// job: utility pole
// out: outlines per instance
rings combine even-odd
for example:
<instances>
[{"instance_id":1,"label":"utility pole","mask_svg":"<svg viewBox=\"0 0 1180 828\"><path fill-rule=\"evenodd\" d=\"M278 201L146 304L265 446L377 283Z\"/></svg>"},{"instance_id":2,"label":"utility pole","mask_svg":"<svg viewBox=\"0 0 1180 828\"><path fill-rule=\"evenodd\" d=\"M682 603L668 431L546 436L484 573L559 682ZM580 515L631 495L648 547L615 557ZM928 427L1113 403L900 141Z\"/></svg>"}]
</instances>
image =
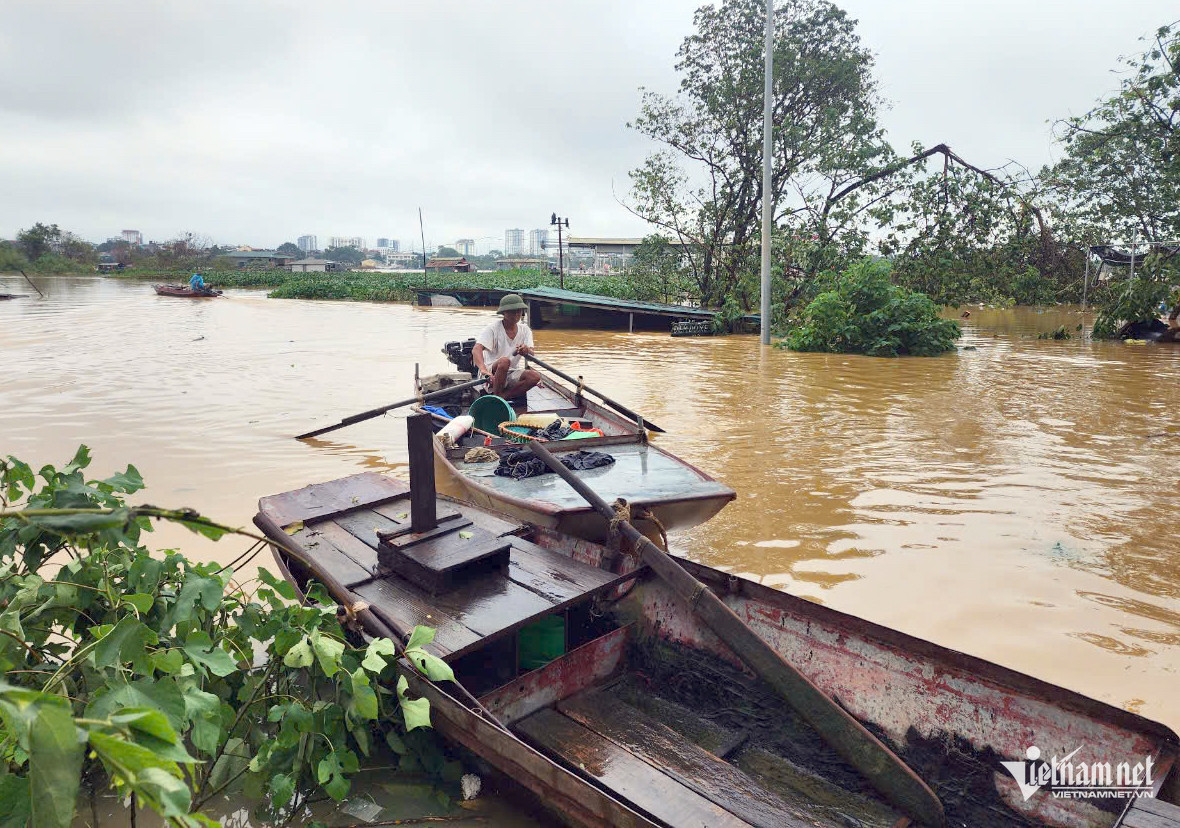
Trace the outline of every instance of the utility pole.
<instances>
[{"instance_id":1,"label":"utility pole","mask_svg":"<svg viewBox=\"0 0 1180 828\"><path fill-rule=\"evenodd\" d=\"M424 230L421 207L419 207L420 233L422 244L422 250L424 278L423 286L425 287L428 285L427 272L427 256L426 247L424 239Z\"/></svg>"},{"instance_id":2,"label":"utility pole","mask_svg":"<svg viewBox=\"0 0 1180 828\"><path fill-rule=\"evenodd\" d=\"M763 345L770 345L771 305L771 284L770 263L771 241L774 207L772 200L772 166L773 144L772 128L774 13L772 0L766 0L766 15L764 70L763 155L761 269L761 300L760 305L761 341Z\"/></svg>"},{"instance_id":3,"label":"utility pole","mask_svg":"<svg viewBox=\"0 0 1180 828\"><path fill-rule=\"evenodd\" d=\"M562 239L562 232L563 226L568 229L569 225L569 221L568 217L564 218L558 217L555 211L551 217L551 226L556 226L558 231L559 240L559 283L561 288L564 289L564 265Z\"/></svg>"}]
</instances>

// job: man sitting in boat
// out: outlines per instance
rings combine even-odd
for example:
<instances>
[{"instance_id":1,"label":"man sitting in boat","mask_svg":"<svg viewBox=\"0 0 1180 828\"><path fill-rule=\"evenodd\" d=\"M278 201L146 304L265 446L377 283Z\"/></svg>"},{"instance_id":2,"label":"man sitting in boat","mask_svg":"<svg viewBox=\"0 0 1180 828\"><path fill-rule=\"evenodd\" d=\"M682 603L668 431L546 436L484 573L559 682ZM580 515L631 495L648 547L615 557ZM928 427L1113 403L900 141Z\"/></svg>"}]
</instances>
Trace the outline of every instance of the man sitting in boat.
<instances>
[{"instance_id":1,"label":"man sitting in boat","mask_svg":"<svg viewBox=\"0 0 1180 828\"><path fill-rule=\"evenodd\" d=\"M190 289L194 292L204 292L207 290L205 281L200 273L193 273L190 282Z\"/></svg>"},{"instance_id":2,"label":"man sitting in boat","mask_svg":"<svg viewBox=\"0 0 1180 828\"><path fill-rule=\"evenodd\" d=\"M520 295L507 293L500 301L498 311L502 318L485 328L479 335L472 351L473 360L481 375L489 377L488 392L507 399L522 397L540 381L539 372L524 367L524 356L533 354L533 336L531 330L522 319L528 307Z\"/></svg>"}]
</instances>

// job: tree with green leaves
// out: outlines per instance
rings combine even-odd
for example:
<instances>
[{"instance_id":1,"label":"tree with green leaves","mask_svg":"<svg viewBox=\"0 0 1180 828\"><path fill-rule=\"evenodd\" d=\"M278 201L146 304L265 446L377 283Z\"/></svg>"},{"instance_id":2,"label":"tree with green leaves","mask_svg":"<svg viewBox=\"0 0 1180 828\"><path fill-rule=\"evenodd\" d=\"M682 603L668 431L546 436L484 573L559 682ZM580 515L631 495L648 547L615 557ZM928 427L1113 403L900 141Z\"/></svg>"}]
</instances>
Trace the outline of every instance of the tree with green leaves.
<instances>
[{"instance_id":1,"label":"tree with green leaves","mask_svg":"<svg viewBox=\"0 0 1180 828\"><path fill-rule=\"evenodd\" d=\"M1048 186L1061 200L1064 215L1071 216L1077 240L1095 244L1111 240L1165 241L1180 238L1180 22L1160 27L1148 40L1148 49L1135 57L1122 59L1127 71L1117 92L1083 115L1058 122L1057 129L1066 157L1042 173Z\"/></svg>"},{"instance_id":2,"label":"tree with green leaves","mask_svg":"<svg viewBox=\"0 0 1180 828\"><path fill-rule=\"evenodd\" d=\"M304 252L296 245L290 242L286 242L278 247L276 250L276 254L287 256L293 256L297 258L303 258Z\"/></svg>"},{"instance_id":3,"label":"tree with green leaves","mask_svg":"<svg viewBox=\"0 0 1180 828\"><path fill-rule=\"evenodd\" d=\"M35 261L44 255L54 252L62 237L62 231L56 224L48 225L38 222L30 229L18 231L16 242L19 248L30 262Z\"/></svg>"},{"instance_id":4,"label":"tree with green leaves","mask_svg":"<svg viewBox=\"0 0 1180 828\"><path fill-rule=\"evenodd\" d=\"M329 247L324 251L323 256L327 260L353 266L360 265L365 257L364 252L355 247L351 246L344 246L342 247Z\"/></svg>"},{"instance_id":5,"label":"tree with green leaves","mask_svg":"<svg viewBox=\"0 0 1180 828\"><path fill-rule=\"evenodd\" d=\"M1180 239L1180 21L1160 27L1147 41L1147 48L1140 54L1122 61L1127 71L1117 91L1082 116L1061 120L1056 126L1066 157L1041 173L1046 186L1058 199L1057 212L1067 233L1084 246L1114 241L1154 243ZM1151 255L1137 264L1135 280L1115 279L1098 288L1097 303L1100 312L1094 328L1094 336L1116 336L1124 324L1155 319L1161 300L1178 300L1169 286L1178 280L1177 258L1150 247Z\"/></svg>"},{"instance_id":6,"label":"tree with green leaves","mask_svg":"<svg viewBox=\"0 0 1180 828\"><path fill-rule=\"evenodd\" d=\"M203 811L225 793L240 793L257 803L261 823L286 825L316 795L342 800L349 793L351 776L378 751L401 768L433 769L457 791L461 767L445 758L429 733L429 702L412 696L396 664L400 656L432 680L454 679L448 665L424 650L434 631L417 627L405 645L384 638L364 642L341 626L334 601L316 584L302 601L291 584L259 570L260 585L251 592L235 583L231 567L193 561L174 551L152 554L142 543L154 519L172 520L215 540L228 533L243 534L189 511L127 505L126 498L144 487L135 466L100 480L85 479L90 453L83 445L65 467L43 466L39 472L12 456L0 461L0 769L0 825L68 828L74 820L78 794L112 790L136 808L149 808L176 828L217 826Z\"/></svg>"},{"instance_id":7,"label":"tree with green leaves","mask_svg":"<svg viewBox=\"0 0 1180 828\"><path fill-rule=\"evenodd\" d=\"M704 302L720 305L754 255L760 231L763 79L765 4L757 0L726 0L720 6L704 5L695 15L696 31L684 40L678 53L679 93L675 98L645 90L639 115L631 126L663 147L631 173L633 211L682 244L688 270ZM844 183L888 162L892 154L875 119L878 101L871 56L855 32L855 22L828 0L788 0L776 9L772 117L774 128L772 187L777 223L792 217L806 217L820 232L831 235L854 219L864 204L855 204L867 191L846 202L840 216L818 206Z\"/></svg>"}]
</instances>

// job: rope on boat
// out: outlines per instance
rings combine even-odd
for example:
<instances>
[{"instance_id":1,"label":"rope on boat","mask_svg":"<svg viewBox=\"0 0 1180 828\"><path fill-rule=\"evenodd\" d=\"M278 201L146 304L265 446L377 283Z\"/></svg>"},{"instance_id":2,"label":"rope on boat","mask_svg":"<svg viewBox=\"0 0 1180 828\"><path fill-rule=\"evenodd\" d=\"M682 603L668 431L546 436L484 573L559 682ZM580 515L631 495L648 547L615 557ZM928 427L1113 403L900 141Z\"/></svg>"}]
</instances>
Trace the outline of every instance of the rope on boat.
<instances>
[{"instance_id":1,"label":"rope on boat","mask_svg":"<svg viewBox=\"0 0 1180 828\"><path fill-rule=\"evenodd\" d=\"M498 462L500 458L498 453L494 450L488 447L477 447L469 450L464 456L464 463L471 463Z\"/></svg>"},{"instance_id":2,"label":"rope on boat","mask_svg":"<svg viewBox=\"0 0 1180 828\"><path fill-rule=\"evenodd\" d=\"M669 548L667 532L664 526L649 508L645 508L634 517L638 520L644 520L649 521L655 525L660 534L662 543L662 551L668 552Z\"/></svg>"}]
</instances>

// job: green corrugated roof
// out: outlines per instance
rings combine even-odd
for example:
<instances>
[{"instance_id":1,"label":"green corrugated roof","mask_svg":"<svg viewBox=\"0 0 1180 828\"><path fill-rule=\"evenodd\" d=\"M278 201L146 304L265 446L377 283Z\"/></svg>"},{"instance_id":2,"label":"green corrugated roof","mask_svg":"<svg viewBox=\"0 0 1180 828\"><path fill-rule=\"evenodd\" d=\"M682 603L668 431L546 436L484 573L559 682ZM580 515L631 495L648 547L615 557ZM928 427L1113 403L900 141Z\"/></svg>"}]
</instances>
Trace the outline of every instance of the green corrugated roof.
<instances>
[{"instance_id":1,"label":"green corrugated roof","mask_svg":"<svg viewBox=\"0 0 1180 828\"><path fill-rule=\"evenodd\" d=\"M545 286L516 291L523 296L542 300L582 305L626 312L650 313L662 315L672 315L684 318L714 318L716 311L670 304L619 299L612 297L577 292Z\"/></svg>"}]
</instances>

